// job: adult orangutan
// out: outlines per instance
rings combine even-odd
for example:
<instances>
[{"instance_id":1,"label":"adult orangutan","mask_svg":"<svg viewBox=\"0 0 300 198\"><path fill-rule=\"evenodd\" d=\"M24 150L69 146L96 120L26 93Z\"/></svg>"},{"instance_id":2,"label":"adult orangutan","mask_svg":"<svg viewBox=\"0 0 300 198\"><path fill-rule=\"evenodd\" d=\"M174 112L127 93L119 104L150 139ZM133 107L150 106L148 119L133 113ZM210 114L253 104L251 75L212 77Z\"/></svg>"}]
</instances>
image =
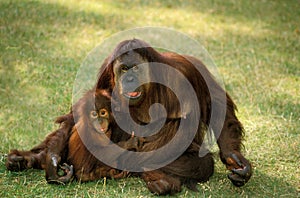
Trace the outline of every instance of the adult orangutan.
<instances>
[{"instance_id":1,"label":"adult orangutan","mask_svg":"<svg viewBox=\"0 0 300 198\"><path fill-rule=\"evenodd\" d=\"M114 97L121 102L121 113L123 104L129 108L128 112L134 123L143 126L158 122L161 118L159 112L155 119L148 112L151 106L158 103L163 105L165 109L165 120L160 130L156 133L145 138L145 142L140 151L147 152L162 148L170 142L179 128L180 123L186 120L192 120L198 113L200 118L196 128L185 127L187 137L191 132L195 134L192 141L177 159L158 169L149 171L145 168L142 176L151 192L158 194L170 194L180 191L181 185L185 184L193 189L197 182L206 182L213 173L214 162L211 153L207 152L199 157L199 152L206 132L211 131L215 134L220 151L220 157L222 161L231 172L228 177L235 186L243 186L250 178L252 174L251 164L241 153L241 149L244 130L235 113L236 107L233 101L223 88L219 86L203 63L194 57L167 52L161 53L153 49L149 44L137 39L131 39L120 43L102 65L96 86L98 88L114 91ZM193 90L184 86L184 79L188 80ZM196 102L189 99L193 91L196 95ZM125 131L140 130L128 125ZM149 159L139 158L144 161L149 161L157 155L151 155ZM168 74L174 71L182 74L175 76ZM199 111L195 113L193 107L199 105ZM124 118L119 118L116 112L115 119L120 121ZM167 153L162 153L159 157L163 157ZM184 142L185 135L180 135ZM164 82L172 87L164 86ZM173 146L173 150L180 149ZM180 102L180 97L185 99ZM142 130L140 135L144 135ZM176 95L179 91L180 96Z\"/></svg>"}]
</instances>

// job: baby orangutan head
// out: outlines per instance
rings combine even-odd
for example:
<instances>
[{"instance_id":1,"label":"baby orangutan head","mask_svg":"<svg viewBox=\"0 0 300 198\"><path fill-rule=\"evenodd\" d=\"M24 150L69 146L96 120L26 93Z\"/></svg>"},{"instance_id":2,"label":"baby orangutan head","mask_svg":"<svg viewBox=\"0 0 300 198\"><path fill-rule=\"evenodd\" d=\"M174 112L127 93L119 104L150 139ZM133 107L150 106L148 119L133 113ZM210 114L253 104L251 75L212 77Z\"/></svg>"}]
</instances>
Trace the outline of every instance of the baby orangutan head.
<instances>
[{"instance_id":1,"label":"baby orangutan head","mask_svg":"<svg viewBox=\"0 0 300 198\"><path fill-rule=\"evenodd\" d=\"M105 90L100 90L91 90L86 93L83 98L79 101L78 105L75 105L73 109L74 115L76 121L76 127L75 127L84 143L100 146L105 146L110 142L111 134L111 126L114 121L111 111L111 98L109 93Z\"/></svg>"}]
</instances>

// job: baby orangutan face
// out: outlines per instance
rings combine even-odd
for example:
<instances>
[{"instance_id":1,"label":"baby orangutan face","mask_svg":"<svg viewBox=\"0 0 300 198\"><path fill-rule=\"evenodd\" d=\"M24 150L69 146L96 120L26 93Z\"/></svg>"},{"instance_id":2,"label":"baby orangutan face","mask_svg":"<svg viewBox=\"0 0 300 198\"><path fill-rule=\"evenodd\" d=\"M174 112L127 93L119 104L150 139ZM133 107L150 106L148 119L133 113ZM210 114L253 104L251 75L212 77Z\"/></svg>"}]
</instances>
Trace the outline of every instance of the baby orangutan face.
<instances>
[{"instance_id":1,"label":"baby orangutan face","mask_svg":"<svg viewBox=\"0 0 300 198\"><path fill-rule=\"evenodd\" d=\"M82 139L87 145L91 145L104 146L109 144L111 136L112 131L111 130L112 124L113 126L114 120L111 111L111 98L109 94L106 90L89 90L84 96L81 100L78 105L73 108L75 115L75 120L77 116L78 120L75 127L77 131Z\"/></svg>"},{"instance_id":2,"label":"baby orangutan face","mask_svg":"<svg viewBox=\"0 0 300 198\"><path fill-rule=\"evenodd\" d=\"M90 117L93 127L95 128L97 132L101 134L104 133L104 134L109 133L109 127L110 123L109 118L110 116L108 110L105 108L103 108L98 111L94 110L93 109L90 113Z\"/></svg>"},{"instance_id":3,"label":"baby orangutan face","mask_svg":"<svg viewBox=\"0 0 300 198\"><path fill-rule=\"evenodd\" d=\"M107 140L111 138L111 126L114 121L111 111L111 99L109 93L104 90L95 90L97 91L92 94L94 95L94 99L92 103L88 104L86 104L86 109L84 110L88 110L87 114L89 117L89 122L94 130L89 130L90 132L94 131L93 132L99 135L94 136L102 139L106 139ZM107 137L103 136L106 135Z\"/></svg>"}]
</instances>

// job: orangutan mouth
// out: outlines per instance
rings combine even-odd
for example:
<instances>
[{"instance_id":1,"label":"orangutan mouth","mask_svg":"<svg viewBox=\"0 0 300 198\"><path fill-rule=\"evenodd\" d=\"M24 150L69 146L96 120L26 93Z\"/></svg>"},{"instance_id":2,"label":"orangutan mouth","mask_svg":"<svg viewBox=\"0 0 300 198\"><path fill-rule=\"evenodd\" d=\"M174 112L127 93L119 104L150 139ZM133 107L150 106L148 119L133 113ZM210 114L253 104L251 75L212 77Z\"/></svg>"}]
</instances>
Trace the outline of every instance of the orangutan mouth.
<instances>
[{"instance_id":1,"label":"orangutan mouth","mask_svg":"<svg viewBox=\"0 0 300 198\"><path fill-rule=\"evenodd\" d=\"M139 98L142 94L142 92L129 92L122 94L127 98L131 99L135 99Z\"/></svg>"}]
</instances>

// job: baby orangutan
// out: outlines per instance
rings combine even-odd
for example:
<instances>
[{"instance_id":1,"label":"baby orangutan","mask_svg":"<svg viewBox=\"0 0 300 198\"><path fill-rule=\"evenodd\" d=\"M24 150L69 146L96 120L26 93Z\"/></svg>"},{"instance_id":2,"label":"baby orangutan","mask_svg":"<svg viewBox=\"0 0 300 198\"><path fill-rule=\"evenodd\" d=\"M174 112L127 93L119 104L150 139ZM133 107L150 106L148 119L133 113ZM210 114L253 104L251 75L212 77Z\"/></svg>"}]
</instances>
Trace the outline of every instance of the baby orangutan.
<instances>
[{"instance_id":1,"label":"baby orangutan","mask_svg":"<svg viewBox=\"0 0 300 198\"><path fill-rule=\"evenodd\" d=\"M96 158L90 151L95 150L103 155L112 155L111 157L117 161L120 153L109 152L105 153L105 147L115 143L111 142L112 137L116 143L119 138L128 140L119 142L117 144L127 150L138 150L140 143L139 139L124 132L116 126L111 110L111 98L109 94L106 90L89 90L72 108L73 114L66 114L69 116L62 116L57 118L56 122L61 124L60 128L48 135L42 143L29 151L23 151L13 150L8 154L8 158L6 164L7 169L13 171L20 171L32 168L41 169L45 169L46 175L46 180L50 183L65 183L70 181L74 175L77 180L84 181L90 181L99 179L104 177L113 178L122 178L128 176L128 172L115 169L105 164ZM62 175L58 174L60 168L65 173ZM76 122L74 127L74 119Z\"/></svg>"},{"instance_id":2,"label":"baby orangutan","mask_svg":"<svg viewBox=\"0 0 300 198\"><path fill-rule=\"evenodd\" d=\"M90 181L105 177L118 178L122 178L127 176L129 172L118 170L106 165L94 156L94 151L99 154L104 155L109 155L109 157L116 160L115 165L121 153L113 152L115 151L106 152L106 147L114 144L111 139L115 139L119 136L130 135L120 130L115 123L111 110L111 99L108 93L103 90L97 90L95 93L95 97L93 97L94 92L89 92L84 96L85 100L80 103L77 108L73 109L73 113L74 117L77 121L69 141L68 163L73 165L75 170L74 174L77 179L83 181ZM131 150L138 150L137 145L138 145L136 137L133 137L126 141L118 142L117 144L126 149Z\"/></svg>"}]
</instances>

